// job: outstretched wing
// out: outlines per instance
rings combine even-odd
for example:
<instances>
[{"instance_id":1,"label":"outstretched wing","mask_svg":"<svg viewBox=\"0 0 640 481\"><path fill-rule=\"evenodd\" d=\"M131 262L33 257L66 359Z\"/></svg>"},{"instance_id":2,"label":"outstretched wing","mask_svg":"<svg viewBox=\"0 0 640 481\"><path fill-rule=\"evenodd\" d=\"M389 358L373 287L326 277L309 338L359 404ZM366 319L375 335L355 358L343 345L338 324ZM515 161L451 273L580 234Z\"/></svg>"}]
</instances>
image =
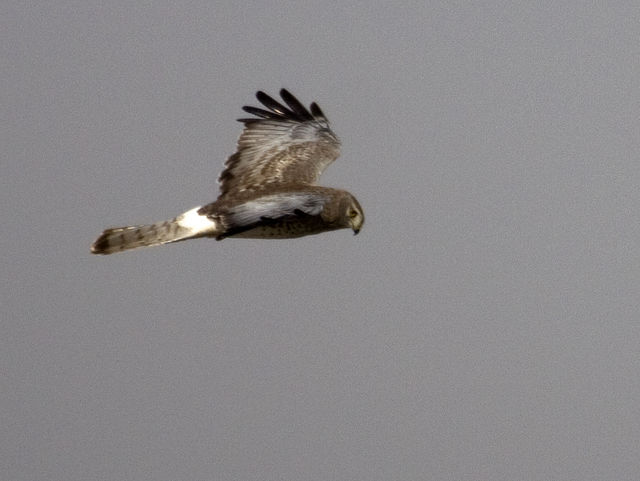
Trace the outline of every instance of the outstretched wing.
<instances>
[{"instance_id":1,"label":"outstretched wing","mask_svg":"<svg viewBox=\"0 0 640 481\"><path fill-rule=\"evenodd\" d=\"M315 102L311 104L309 111L287 90L283 89L279 92L286 107L263 92L257 92L256 97L268 110L246 106L242 109L258 117L238 119L246 125L238 141L237 150L225 163L225 168L219 178L221 193L221 198L230 193L234 194L249 191L259 191L275 185L290 184L314 184L328 165L339 156L340 142L329 126L328 120Z\"/></svg>"}]
</instances>

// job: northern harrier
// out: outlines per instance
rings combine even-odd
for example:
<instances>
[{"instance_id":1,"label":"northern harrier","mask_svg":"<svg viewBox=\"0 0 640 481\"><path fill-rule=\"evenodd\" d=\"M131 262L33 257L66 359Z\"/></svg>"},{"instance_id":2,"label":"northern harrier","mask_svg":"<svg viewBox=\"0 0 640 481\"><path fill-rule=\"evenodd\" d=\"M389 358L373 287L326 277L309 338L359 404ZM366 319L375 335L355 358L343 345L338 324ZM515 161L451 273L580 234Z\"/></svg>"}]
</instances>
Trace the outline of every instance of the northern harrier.
<instances>
[{"instance_id":1,"label":"northern harrier","mask_svg":"<svg viewBox=\"0 0 640 481\"><path fill-rule=\"evenodd\" d=\"M135 248L162 244L209 236L218 240L228 237L271 239L293 238L349 227L357 234L364 223L364 212L355 197L343 190L317 186L316 182L326 167L339 156L340 142L329 126L328 120L315 102L307 109L287 90L279 91L285 106L259 90L255 96L268 110L246 106L242 109L257 117L239 119L245 126L237 145L237 151L226 161L224 169L219 178L220 194L215 202L189 210L171 220L152 224L106 229L90 247L93 254L109 254Z\"/></svg>"}]
</instances>

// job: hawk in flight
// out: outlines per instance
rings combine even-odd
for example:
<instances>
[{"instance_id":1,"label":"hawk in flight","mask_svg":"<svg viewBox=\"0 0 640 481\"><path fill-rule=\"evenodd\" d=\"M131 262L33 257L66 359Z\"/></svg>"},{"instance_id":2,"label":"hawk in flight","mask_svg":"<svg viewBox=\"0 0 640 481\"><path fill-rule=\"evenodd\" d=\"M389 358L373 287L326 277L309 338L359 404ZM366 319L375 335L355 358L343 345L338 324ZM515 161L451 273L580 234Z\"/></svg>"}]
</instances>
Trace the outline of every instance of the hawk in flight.
<instances>
[{"instance_id":1,"label":"hawk in flight","mask_svg":"<svg viewBox=\"0 0 640 481\"><path fill-rule=\"evenodd\" d=\"M356 198L346 191L316 185L317 180L325 169L340 155L340 142L329 126L327 118L315 102L307 109L288 90L282 89L280 95L285 106L263 92L257 92L256 97L267 109L245 106L242 110L256 117L239 119L244 123L244 129L238 141L236 153L229 157L219 178L220 194L215 202L189 210L171 220L151 224L106 229L90 247L93 254L110 254L140 247L151 246L209 236L218 240L230 237L273 239L293 238L349 227L356 235L364 224L364 213Z\"/></svg>"}]
</instances>

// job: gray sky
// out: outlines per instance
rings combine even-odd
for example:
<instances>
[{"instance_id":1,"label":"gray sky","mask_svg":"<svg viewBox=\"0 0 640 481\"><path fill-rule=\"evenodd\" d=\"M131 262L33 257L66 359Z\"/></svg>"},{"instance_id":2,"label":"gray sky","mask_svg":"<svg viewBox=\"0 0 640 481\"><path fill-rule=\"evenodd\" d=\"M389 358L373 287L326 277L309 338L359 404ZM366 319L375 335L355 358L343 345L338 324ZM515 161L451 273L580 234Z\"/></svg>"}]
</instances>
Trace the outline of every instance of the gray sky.
<instances>
[{"instance_id":1,"label":"gray sky","mask_svg":"<svg viewBox=\"0 0 640 481\"><path fill-rule=\"evenodd\" d=\"M0 478L10 480L475 480L636 480L640 467L640 12L636 2L403 2L373 6L368 2L230 2L224 7L212 2L7 2L0 7L2 125L0 192L2 218L0 374ZM343 142L342 157L323 175L322 184L351 190L365 209L368 222L357 238L344 230L291 241L200 240L106 257L90 256L89 246L104 227L162 220L217 198L216 179L242 128L236 120L259 88L274 94L285 86L306 103L317 100Z\"/></svg>"}]
</instances>

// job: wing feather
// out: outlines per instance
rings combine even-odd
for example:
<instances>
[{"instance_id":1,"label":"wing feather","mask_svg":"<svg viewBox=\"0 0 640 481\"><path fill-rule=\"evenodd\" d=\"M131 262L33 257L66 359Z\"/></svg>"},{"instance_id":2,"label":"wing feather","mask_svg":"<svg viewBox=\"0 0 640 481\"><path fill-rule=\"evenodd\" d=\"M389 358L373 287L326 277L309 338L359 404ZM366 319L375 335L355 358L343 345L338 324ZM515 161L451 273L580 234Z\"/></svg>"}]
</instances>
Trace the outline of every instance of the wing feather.
<instances>
[{"instance_id":1,"label":"wing feather","mask_svg":"<svg viewBox=\"0 0 640 481\"><path fill-rule=\"evenodd\" d=\"M225 168L219 178L221 192L220 197L224 197L230 192L235 194L250 191L258 191L280 185L289 184L308 185L315 184L322 173L340 154L340 142L329 126L328 120L316 103L312 103L309 110L287 90L281 89L280 94L285 106L260 90L255 96L268 110L249 106L242 107L244 111L257 117L239 119L245 127L238 141L237 150L225 163Z\"/></svg>"},{"instance_id":2,"label":"wing feather","mask_svg":"<svg viewBox=\"0 0 640 481\"><path fill-rule=\"evenodd\" d=\"M253 199L240 202L220 208L213 208L214 203L211 208L214 212L210 214L206 211L210 206L201 207L198 214L207 216L223 227L223 231L216 237L219 239L243 232L261 225L266 225L286 219L291 219L295 217L320 216L328 197L320 192L283 192L263 196Z\"/></svg>"},{"instance_id":3,"label":"wing feather","mask_svg":"<svg viewBox=\"0 0 640 481\"><path fill-rule=\"evenodd\" d=\"M326 201L325 196L317 193L302 193L292 192L268 195L252 200L240 203L229 208L224 211L223 216L225 222L236 227L248 224L253 224L263 219L277 219L284 216L293 215L296 211L300 211L308 215L319 215Z\"/></svg>"}]
</instances>

